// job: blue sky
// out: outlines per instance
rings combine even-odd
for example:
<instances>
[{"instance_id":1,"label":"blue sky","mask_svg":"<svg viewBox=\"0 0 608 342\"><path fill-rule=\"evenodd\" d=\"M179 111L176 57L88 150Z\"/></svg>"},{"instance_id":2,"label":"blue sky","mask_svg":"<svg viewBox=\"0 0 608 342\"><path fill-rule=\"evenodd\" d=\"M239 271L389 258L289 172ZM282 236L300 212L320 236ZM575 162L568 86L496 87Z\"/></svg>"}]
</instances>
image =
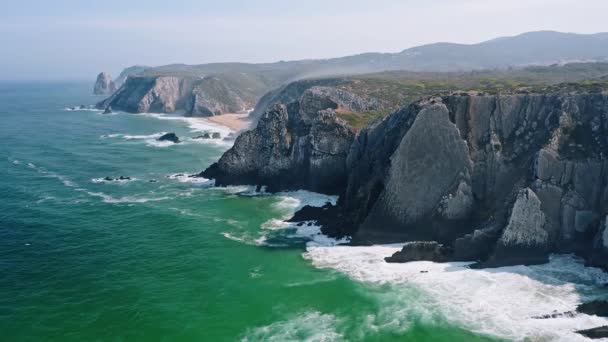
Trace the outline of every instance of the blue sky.
<instances>
[{"instance_id":1,"label":"blue sky","mask_svg":"<svg viewBox=\"0 0 608 342\"><path fill-rule=\"evenodd\" d=\"M173 63L192 64L227 61L262 62L308 58L326 58L371 51L396 52L412 46L440 41L473 43L497 37L536 30L553 30L584 33L608 31L605 15L608 11L608 0L381 0L313 0L299 1L259 0L255 1L235 0L210 1L200 0L149 1L21 0L4 2L0 12L0 79L92 79L100 71L105 70L115 75L124 67L135 64L158 65Z\"/></svg>"}]
</instances>

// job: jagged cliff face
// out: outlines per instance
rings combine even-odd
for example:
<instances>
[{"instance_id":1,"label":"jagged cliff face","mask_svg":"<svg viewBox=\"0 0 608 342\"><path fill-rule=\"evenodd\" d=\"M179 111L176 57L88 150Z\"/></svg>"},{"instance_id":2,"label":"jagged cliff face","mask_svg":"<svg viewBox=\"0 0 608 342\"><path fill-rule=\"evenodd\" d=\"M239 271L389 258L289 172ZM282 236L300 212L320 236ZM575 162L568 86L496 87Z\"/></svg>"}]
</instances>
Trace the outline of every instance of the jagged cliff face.
<instances>
[{"instance_id":1,"label":"jagged cliff face","mask_svg":"<svg viewBox=\"0 0 608 342\"><path fill-rule=\"evenodd\" d=\"M339 193L345 185L346 159L351 144L355 136L354 130L336 115L336 110L345 109L350 111L365 110L377 106L376 101L362 98L354 94L333 88L321 87L312 87L304 92L298 101L285 105L275 105L260 118L258 125L254 130L241 134L237 139L233 148L226 152L218 162L203 172L202 176L216 179L217 185L230 184L249 184L266 185L270 191L302 188L331 193Z\"/></svg>"},{"instance_id":2,"label":"jagged cliff face","mask_svg":"<svg viewBox=\"0 0 608 342\"><path fill-rule=\"evenodd\" d=\"M335 154L295 153L301 150L298 138L301 133L310 141L323 136L304 123L321 118L327 110L313 111L317 115L310 117L303 108L338 108L324 103L325 97L308 93L299 100L296 113L284 106L276 107L264 115L255 131L239 138L233 149L203 175L219 179L221 185L241 181L260 185L279 178L273 189L301 188L341 194L338 207L342 220L323 228L328 234L352 234L357 242L385 242L411 240L433 240L453 246L453 260L481 260L485 266L544 262L550 252L575 252L586 257L590 264L608 267L608 238L606 215L608 211L608 95L600 93L569 93L557 92L545 94L488 95L462 94L430 98L413 104L367 127L355 137L345 134L338 151L345 151L344 146L349 145L343 167L334 168ZM319 165L316 171L303 178L296 172L301 165ZM323 170L332 170L331 176L333 187L323 184ZM240 178L239 165L246 165L247 174L257 176ZM324 137L336 136L334 131Z\"/></svg>"},{"instance_id":3,"label":"jagged cliff face","mask_svg":"<svg viewBox=\"0 0 608 342\"><path fill-rule=\"evenodd\" d=\"M234 91L218 78L212 76L203 78L178 76L129 76L119 90L103 101L97 104L98 108L104 109L110 107L115 110L121 110L136 113L148 112L167 113L183 110L188 116L210 116L231 113L241 112L252 106L251 101L245 101Z\"/></svg>"},{"instance_id":4,"label":"jagged cliff face","mask_svg":"<svg viewBox=\"0 0 608 342\"><path fill-rule=\"evenodd\" d=\"M110 75L105 72L103 72L98 75L94 86L93 93L96 95L106 95L111 94L117 89Z\"/></svg>"},{"instance_id":5,"label":"jagged cliff face","mask_svg":"<svg viewBox=\"0 0 608 342\"><path fill-rule=\"evenodd\" d=\"M606 213L608 175L605 154L608 150L606 135L608 128L608 96L600 94L522 94L498 96L455 95L418 103L387 118L382 122L363 131L352 145L347 168L351 171L342 204L345 210L354 213L353 234L364 240L392 240L396 237L411 239L438 240L449 244L475 226L483 229L456 240L456 258L469 259L486 259L492 265L544 260L548 251L557 251L586 253L593 239L599 241L600 222Z\"/></svg>"},{"instance_id":6,"label":"jagged cliff face","mask_svg":"<svg viewBox=\"0 0 608 342\"><path fill-rule=\"evenodd\" d=\"M226 85L226 84L216 77L208 77L196 85L193 89L187 108L187 114L193 116L201 116L205 117L224 114L225 113L238 113L244 111L251 106L233 90Z\"/></svg>"}]
</instances>

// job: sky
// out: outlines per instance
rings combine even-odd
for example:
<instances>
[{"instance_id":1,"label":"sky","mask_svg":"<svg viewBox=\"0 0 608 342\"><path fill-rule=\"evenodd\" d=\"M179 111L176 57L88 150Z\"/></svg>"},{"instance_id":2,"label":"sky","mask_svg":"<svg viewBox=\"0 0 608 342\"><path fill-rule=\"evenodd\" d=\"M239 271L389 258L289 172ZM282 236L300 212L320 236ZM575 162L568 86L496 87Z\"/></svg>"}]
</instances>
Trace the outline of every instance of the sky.
<instances>
[{"instance_id":1,"label":"sky","mask_svg":"<svg viewBox=\"0 0 608 342\"><path fill-rule=\"evenodd\" d=\"M91 80L101 71L108 71L115 77L125 67L136 64L153 66L176 63L197 64L212 62L268 62L299 59L336 57L366 52L397 52L416 45L438 42L475 43L501 36L510 36L530 31L547 30L581 33L608 32L608 0L325 0L283 1L277 0L166 0L51 0L5 0L0 7L0 80Z\"/></svg>"}]
</instances>

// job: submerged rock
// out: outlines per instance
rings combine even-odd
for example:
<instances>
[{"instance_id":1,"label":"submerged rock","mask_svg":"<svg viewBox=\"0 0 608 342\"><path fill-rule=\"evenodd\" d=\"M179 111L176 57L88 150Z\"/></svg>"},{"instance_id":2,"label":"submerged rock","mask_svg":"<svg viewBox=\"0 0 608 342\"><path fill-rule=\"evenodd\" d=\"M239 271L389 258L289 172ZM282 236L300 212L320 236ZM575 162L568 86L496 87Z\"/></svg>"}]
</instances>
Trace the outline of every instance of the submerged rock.
<instances>
[{"instance_id":1,"label":"submerged rock","mask_svg":"<svg viewBox=\"0 0 608 342\"><path fill-rule=\"evenodd\" d=\"M117 181L132 180L132 178L128 176L120 176L116 178L111 178L113 177L106 176L106 177L102 179L105 181Z\"/></svg>"},{"instance_id":2,"label":"submerged rock","mask_svg":"<svg viewBox=\"0 0 608 342\"><path fill-rule=\"evenodd\" d=\"M420 241L418 242L411 242L407 243L403 246L402 250L395 253L391 256L385 258L385 261L391 263L402 263L414 261L425 261L444 262L449 260L453 250L434 241Z\"/></svg>"},{"instance_id":3,"label":"submerged rock","mask_svg":"<svg viewBox=\"0 0 608 342\"><path fill-rule=\"evenodd\" d=\"M574 311L560 312L554 311L553 313L538 316L534 316L531 318L536 319L543 319L560 318L564 317L569 318L575 317L578 313Z\"/></svg>"},{"instance_id":4,"label":"submerged rock","mask_svg":"<svg viewBox=\"0 0 608 342\"><path fill-rule=\"evenodd\" d=\"M180 141L176 134L174 133L167 133L156 139L159 141L170 141L174 143L180 143Z\"/></svg>"}]
</instances>

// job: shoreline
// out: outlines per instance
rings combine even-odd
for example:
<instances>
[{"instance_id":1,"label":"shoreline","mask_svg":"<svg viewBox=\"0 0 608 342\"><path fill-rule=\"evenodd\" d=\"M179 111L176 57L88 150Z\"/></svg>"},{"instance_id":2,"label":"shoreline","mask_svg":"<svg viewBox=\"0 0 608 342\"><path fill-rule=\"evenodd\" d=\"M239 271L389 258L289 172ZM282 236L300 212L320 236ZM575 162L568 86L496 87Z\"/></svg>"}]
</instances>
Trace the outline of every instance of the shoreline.
<instances>
[{"instance_id":1,"label":"shoreline","mask_svg":"<svg viewBox=\"0 0 608 342\"><path fill-rule=\"evenodd\" d=\"M227 127L232 130L236 132L247 130L252 126L252 122L249 118L249 114L224 114L210 117L201 118L212 123L221 125Z\"/></svg>"}]
</instances>

